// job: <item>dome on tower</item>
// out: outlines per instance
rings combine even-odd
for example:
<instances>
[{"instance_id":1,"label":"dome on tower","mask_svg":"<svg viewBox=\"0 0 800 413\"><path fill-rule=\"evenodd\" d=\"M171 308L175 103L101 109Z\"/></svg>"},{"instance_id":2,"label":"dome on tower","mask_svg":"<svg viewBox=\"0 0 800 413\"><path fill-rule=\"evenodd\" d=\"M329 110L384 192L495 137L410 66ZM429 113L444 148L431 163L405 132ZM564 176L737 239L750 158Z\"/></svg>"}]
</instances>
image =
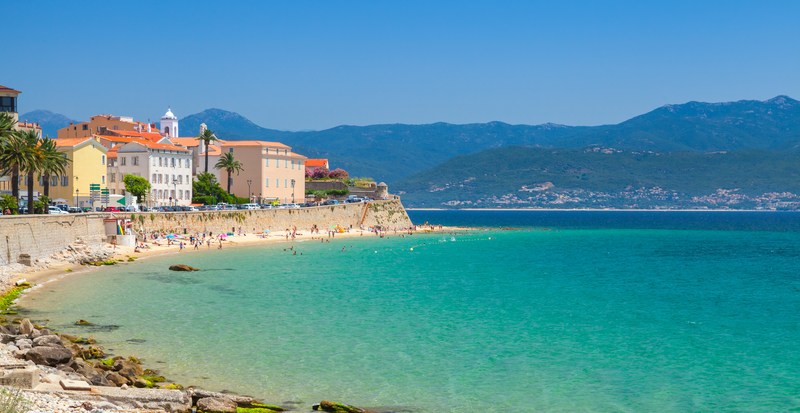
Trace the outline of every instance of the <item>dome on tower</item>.
<instances>
[{"instance_id":1,"label":"dome on tower","mask_svg":"<svg viewBox=\"0 0 800 413\"><path fill-rule=\"evenodd\" d=\"M177 119L177 117L172 113L171 108L168 108L168 110L164 115L162 118L163 119Z\"/></svg>"}]
</instances>

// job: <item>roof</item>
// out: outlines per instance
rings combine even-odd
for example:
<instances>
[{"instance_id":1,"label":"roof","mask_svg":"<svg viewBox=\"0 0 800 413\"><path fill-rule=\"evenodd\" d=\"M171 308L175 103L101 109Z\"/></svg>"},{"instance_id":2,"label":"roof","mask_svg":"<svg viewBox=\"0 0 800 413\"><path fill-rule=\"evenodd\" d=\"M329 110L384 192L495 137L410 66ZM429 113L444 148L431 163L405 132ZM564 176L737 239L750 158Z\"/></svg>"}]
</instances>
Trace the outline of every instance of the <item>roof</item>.
<instances>
[{"instance_id":1,"label":"roof","mask_svg":"<svg viewBox=\"0 0 800 413\"><path fill-rule=\"evenodd\" d=\"M129 143L134 142L151 149L168 150L180 151L184 152L188 151L186 148L170 144L161 143L153 142L153 141L136 137L123 137L103 135L96 135L99 139L103 139L108 140L114 142L125 143ZM113 149L118 148L115 145Z\"/></svg>"},{"instance_id":2,"label":"roof","mask_svg":"<svg viewBox=\"0 0 800 413\"><path fill-rule=\"evenodd\" d=\"M228 141L221 144L226 147L245 147L250 146L273 147L277 147L281 148L290 149L290 147L282 143L278 142L263 141L253 140L245 140L241 141Z\"/></svg>"},{"instance_id":3,"label":"roof","mask_svg":"<svg viewBox=\"0 0 800 413\"><path fill-rule=\"evenodd\" d=\"M107 151L107 158L109 159L113 159L117 158L119 146L115 146Z\"/></svg>"},{"instance_id":4,"label":"roof","mask_svg":"<svg viewBox=\"0 0 800 413\"><path fill-rule=\"evenodd\" d=\"M220 156L222 152L222 150L220 147L212 145L212 146L209 147L208 152L209 156Z\"/></svg>"},{"instance_id":5,"label":"roof","mask_svg":"<svg viewBox=\"0 0 800 413\"><path fill-rule=\"evenodd\" d=\"M0 85L0 92L4 92L17 93L17 94L21 93L20 91L1 85Z\"/></svg>"},{"instance_id":6,"label":"roof","mask_svg":"<svg viewBox=\"0 0 800 413\"><path fill-rule=\"evenodd\" d=\"M289 152L289 155L292 157L300 158L304 159L308 159L306 157L297 153L293 152Z\"/></svg>"},{"instance_id":7,"label":"roof","mask_svg":"<svg viewBox=\"0 0 800 413\"><path fill-rule=\"evenodd\" d=\"M306 168L307 167L325 167L329 166L328 159L307 159L305 163Z\"/></svg>"},{"instance_id":8,"label":"roof","mask_svg":"<svg viewBox=\"0 0 800 413\"><path fill-rule=\"evenodd\" d=\"M157 142L165 137L157 132L143 132L123 130L108 130L108 132L118 136L133 137L140 137L146 139L150 141Z\"/></svg>"},{"instance_id":9,"label":"roof","mask_svg":"<svg viewBox=\"0 0 800 413\"><path fill-rule=\"evenodd\" d=\"M187 147L195 147L200 145L200 141L195 137L177 137L173 138L168 138L173 144L180 145Z\"/></svg>"},{"instance_id":10,"label":"roof","mask_svg":"<svg viewBox=\"0 0 800 413\"><path fill-rule=\"evenodd\" d=\"M58 138L53 140L57 147L73 147L90 139L93 139L90 137L85 137L81 138Z\"/></svg>"}]
</instances>

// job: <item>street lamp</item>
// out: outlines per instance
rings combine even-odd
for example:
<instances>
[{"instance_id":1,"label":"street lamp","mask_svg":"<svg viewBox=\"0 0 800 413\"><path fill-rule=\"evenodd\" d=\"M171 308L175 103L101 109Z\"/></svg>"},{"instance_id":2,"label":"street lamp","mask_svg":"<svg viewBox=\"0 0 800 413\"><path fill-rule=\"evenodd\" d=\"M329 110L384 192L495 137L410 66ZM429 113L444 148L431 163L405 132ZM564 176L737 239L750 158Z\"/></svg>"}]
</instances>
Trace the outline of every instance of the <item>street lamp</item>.
<instances>
[{"instance_id":1,"label":"street lamp","mask_svg":"<svg viewBox=\"0 0 800 413\"><path fill-rule=\"evenodd\" d=\"M252 181L251 179L247 179L248 189L249 198L249 202L252 203L253 199L253 195L251 191L251 187Z\"/></svg>"},{"instance_id":2,"label":"street lamp","mask_svg":"<svg viewBox=\"0 0 800 413\"><path fill-rule=\"evenodd\" d=\"M294 191L296 181L294 180L296 179L291 179L292 197L292 202L294 205L295 201L295 189Z\"/></svg>"},{"instance_id":3,"label":"street lamp","mask_svg":"<svg viewBox=\"0 0 800 413\"><path fill-rule=\"evenodd\" d=\"M76 193L75 198L75 207L78 207L78 202L79 190L80 189L76 188L75 193Z\"/></svg>"},{"instance_id":4,"label":"street lamp","mask_svg":"<svg viewBox=\"0 0 800 413\"><path fill-rule=\"evenodd\" d=\"M174 205L172 206L177 206L177 198L178 200L177 193L177 189L176 189L178 181L175 177L172 182L174 187L173 194Z\"/></svg>"}]
</instances>

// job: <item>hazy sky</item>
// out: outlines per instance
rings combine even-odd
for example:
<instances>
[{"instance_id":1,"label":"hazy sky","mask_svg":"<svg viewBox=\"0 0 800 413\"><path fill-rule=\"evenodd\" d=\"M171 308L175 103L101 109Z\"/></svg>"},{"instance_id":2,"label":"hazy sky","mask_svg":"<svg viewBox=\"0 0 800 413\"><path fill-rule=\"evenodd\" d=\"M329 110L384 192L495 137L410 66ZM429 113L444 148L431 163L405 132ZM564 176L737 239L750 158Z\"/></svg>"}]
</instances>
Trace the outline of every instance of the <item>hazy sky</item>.
<instances>
[{"instance_id":1,"label":"hazy sky","mask_svg":"<svg viewBox=\"0 0 800 413\"><path fill-rule=\"evenodd\" d=\"M616 123L668 103L771 98L782 93L800 99L800 1L484 1L141 1L12 1L4 5L5 56L0 67L0 84L22 90L18 110L48 109L82 121L99 112L133 116L140 120L157 120L170 105L179 118L213 107L239 112L264 127L288 130L323 129L342 124L408 123L504 121L508 123L590 125Z\"/></svg>"}]
</instances>

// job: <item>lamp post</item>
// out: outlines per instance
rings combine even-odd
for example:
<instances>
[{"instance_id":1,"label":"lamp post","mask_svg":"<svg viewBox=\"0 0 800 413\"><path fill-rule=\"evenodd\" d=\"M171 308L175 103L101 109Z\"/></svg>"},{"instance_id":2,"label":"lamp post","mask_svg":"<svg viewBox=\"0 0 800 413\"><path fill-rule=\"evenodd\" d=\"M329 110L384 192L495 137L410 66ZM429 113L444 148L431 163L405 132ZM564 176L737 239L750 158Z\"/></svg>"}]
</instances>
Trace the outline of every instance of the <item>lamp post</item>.
<instances>
[{"instance_id":1,"label":"lamp post","mask_svg":"<svg viewBox=\"0 0 800 413\"><path fill-rule=\"evenodd\" d=\"M253 195L251 191L251 187L252 181L251 179L247 179L248 189L249 198L249 202L252 203L253 199Z\"/></svg>"},{"instance_id":2,"label":"lamp post","mask_svg":"<svg viewBox=\"0 0 800 413\"><path fill-rule=\"evenodd\" d=\"M295 202L295 189L294 191L296 181L294 180L296 179L291 179L292 197L292 204L296 203Z\"/></svg>"},{"instance_id":3,"label":"lamp post","mask_svg":"<svg viewBox=\"0 0 800 413\"><path fill-rule=\"evenodd\" d=\"M76 188L75 193L76 193L75 198L75 206L78 207L78 202L79 190L80 189Z\"/></svg>"},{"instance_id":4,"label":"lamp post","mask_svg":"<svg viewBox=\"0 0 800 413\"><path fill-rule=\"evenodd\" d=\"M177 198L178 200L177 193L177 188L176 190L177 184L178 182L176 178L174 178L172 183L173 183L174 190L173 191L173 195L174 205L172 206L177 206Z\"/></svg>"}]
</instances>

